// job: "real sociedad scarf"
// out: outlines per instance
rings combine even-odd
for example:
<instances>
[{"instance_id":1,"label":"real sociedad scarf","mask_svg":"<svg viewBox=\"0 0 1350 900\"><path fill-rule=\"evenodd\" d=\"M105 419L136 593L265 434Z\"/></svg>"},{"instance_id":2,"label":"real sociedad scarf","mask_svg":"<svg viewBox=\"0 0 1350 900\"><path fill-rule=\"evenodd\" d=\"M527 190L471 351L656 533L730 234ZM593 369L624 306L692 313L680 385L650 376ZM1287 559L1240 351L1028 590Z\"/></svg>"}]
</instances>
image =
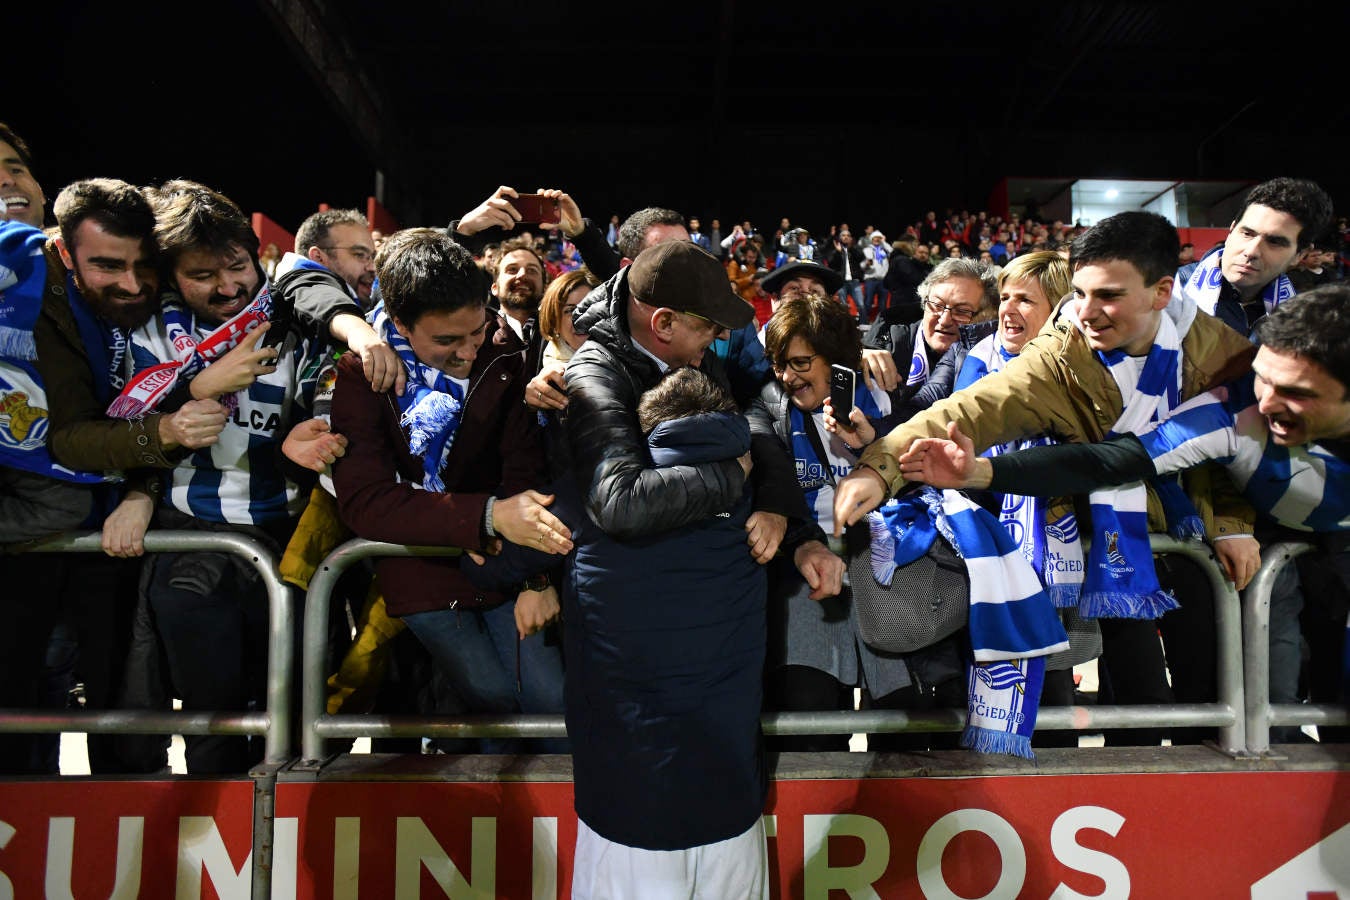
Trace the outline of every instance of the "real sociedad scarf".
<instances>
[{"instance_id":1,"label":"real sociedad scarf","mask_svg":"<svg viewBox=\"0 0 1350 900\"><path fill-rule=\"evenodd\" d=\"M1034 758L1031 745L1047 657L1068 648L1068 637L1051 601L1016 543L995 517L957 491L928 489L891 501L867 516L872 532L872 566L877 582L888 585L897 567L909 563L925 553L940 533L966 563L971 585L969 628L973 659L968 671L968 719L960 744L972 750Z\"/></svg>"},{"instance_id":2,"label":"real sociedad scarf","mask_svg":"<svg viewBox=\"0 0 1350 900\"><path fill-rule=\"evenodd\" d=\"M1054 605L1059 609L1079 606L1083 580L1084 564L1078 523L1072 510L1054 521L1047 521L1048 498L1009 494L1001 494L1001 522L1012 538L1019 543L1024 556L1040 577ZM971 348L957 376L954 390L960 390L987 374L1001 370L1014 355L1008 352L997 339L997 334L991 334ZM983 454L991 457L1031 447L1051 445L1056 442L1047 435L990 446Z\"/></svg>"},{"instance_id":3,"label":"real sociedad scarf","mask_svg":"<svg viewBox=\"0 0 1350 900\"><path fill-rule=\"evenodd\" d=\"M44 247L47 238L40 230L19 222L2 221L0 225L0 356L8 360L32 361L37 359L33 330L39 316L47 274Z\"/></svg>"},{"instance_id":4,"label":"real sociedad scarf","mask_svg":"<svg viewBox=\"0 0 1350 900\"><path fill-rule=\"evenodd\" d=\"M911 386L925 384L930 374L930 367L927 354L928 350L923 327L921 322L916 330L913 343L914 347L909 372L905 384Z\"/></svg>"},{"instance_id":5,"label":"real sociedad scarf","mask_svg":"<svg viewBox=\"0 0 1350 900\"><path fill-rule=\"evenodd\" d=\"M401 424L408 429L410 451L423 459L424 475L421 486L428 491L445 492L445 486L440 474L448 458L455 435L462 418L464 395L462 387L443 372L425 365L417 358L408 342L397 330L382 302L371 311L372 325L385 339L403 361L408 377L403 395L396 398L401 415Z\"/></svg>"},{"instance_id":6,"label":"real sociedad scarf","mask_svg":"<svg viewBox=\"0 0 1350 900\"><path fill-rule=\"evenodd\" d=\"M1211 315L1215 314L1224 280L1221 269L1223 246L1213 249L1202 258L1184 285L1178 278L1173 285L1173 297L1182 296L1194 303L1197 307ZM1286 274L1282 274L1264 287L1261 294L1267 314L1295 295L1295 289Z\"/></svg>"},{"instance_id":7,"label":"real sociedad scarf","mask_svg":"<svg viewBox=\"0 0 1350 900\"><path fill-rule=\"evenodd\" d=\"M816 415L822 411L823 406L812 413L810 418L789 401L788 406L792 449L799 486L803 489L808 508L816 522L828 531L832 528L833 496L832 486L837 476L842 477L856 465L856 459L839 458L827 448L832 445L831 436L817 426ZM883 409L862 378L856 377L854 403L870 420L875 421L889 414L889 408ZM806 429L815 429L814 434L821 439L818 444L812 440L812 433ZM820 459L822 453L828 458Z\"/></svg>"},{"instance_id":8,"label":"real sociedad scarf","mask_svg":"<svg viewBox=\"0 0 1350 900\"><path fill-rule=\"evenodd\" d=\"M107 409L107 415L114 418L137 419L155 411L183 376L190 378L235 347L249 334L273 316L273 304L268 283L264 281L256 296L243 310L199 340L195 336L196 327L195 316L179 301L169 301L163 305L161 316L167 340L176 355L174 359L146 369L135 375ZM218 399L227 410L231 411L239 405L237 395L231 394Z\"/></svg>"},{"instance_id":9,"label":"real sociedad scarf","mask_svg":"<svg viewBox=\"0 0 1350 900\"><path fill-rule=\"evenodd\" d=\"M51 458L47 445L49 422L45 389L42 379L34 364L36 353L33 330L39 315L48 274L43 248L47 237L39 230L18 222L0 222L0 465L72 483L94 484L121 479L118 473L91 473L75 471L60 465Z\"/></svg>"},{"instance_id":10,"label":"real sociedad scarf","mask_svg":"<svg viewBox=\"0 0 1350 900\"><path fill-rule=\"evenodd\" d=\"M1178 606L1176 599L1160 588L1152 556L1147 519L1147 489L1142 481L1111 488L1098 489L1089 495L1094 533L1079 611L1084 618L1156 618ZM1180 339L1171 315L1160 315L1158 332L1141 371L1122 349L1095 353L1118 385L1125 409L1106 437L1142 432L1179 404L1181 382ZM1203 526L1174 478L1156 478L1152 482L1166 510L1170 530L1179 538L1203 536ZM1076 302L1065 305L1066 317L1081 331Z\"/></svg>"}]
</instances>

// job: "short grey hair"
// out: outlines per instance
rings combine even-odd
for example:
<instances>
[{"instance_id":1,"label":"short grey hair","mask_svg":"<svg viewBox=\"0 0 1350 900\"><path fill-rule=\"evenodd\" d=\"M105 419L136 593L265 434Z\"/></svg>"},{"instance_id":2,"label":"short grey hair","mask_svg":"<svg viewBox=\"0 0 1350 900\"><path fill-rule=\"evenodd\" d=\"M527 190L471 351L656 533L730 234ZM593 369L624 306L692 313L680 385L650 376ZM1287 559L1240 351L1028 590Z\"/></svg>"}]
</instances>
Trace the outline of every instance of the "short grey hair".
<instances>
[{"instance_id":1,"label":"short grey hair","mask_svg":"<svg viewBox=\"0 0 1350 900\"><path fill-rule=\"evenodd\" d=\"M921 300L927 300L933 286L959 278L975 280L981 284L983 295L980 312L996 310L999 299L996 270L989 265L974 259L962 258L946 258L937 264L916 289Z\"/></svg>"}]
</instances>

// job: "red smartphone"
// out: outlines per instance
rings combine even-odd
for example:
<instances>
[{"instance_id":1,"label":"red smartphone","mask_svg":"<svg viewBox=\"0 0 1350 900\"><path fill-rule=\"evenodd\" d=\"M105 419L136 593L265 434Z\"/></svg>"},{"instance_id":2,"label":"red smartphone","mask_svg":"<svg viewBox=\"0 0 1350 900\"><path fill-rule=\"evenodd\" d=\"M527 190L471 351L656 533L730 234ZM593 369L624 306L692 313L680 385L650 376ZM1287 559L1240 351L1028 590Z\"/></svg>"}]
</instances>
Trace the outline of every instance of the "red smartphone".
<instances>
[{"instance_id":1,"label":"red smartphone","mask_svg":"<svg viewBox=\"0 0 1350 900\"><path fill-rule=\"evenodd\" d=\"M510 202L520 214L522 223L534 223L555 222L559 221L558 201L538 194L521 194L513 199L508 198Z\"/></svg>"}]
</instances>

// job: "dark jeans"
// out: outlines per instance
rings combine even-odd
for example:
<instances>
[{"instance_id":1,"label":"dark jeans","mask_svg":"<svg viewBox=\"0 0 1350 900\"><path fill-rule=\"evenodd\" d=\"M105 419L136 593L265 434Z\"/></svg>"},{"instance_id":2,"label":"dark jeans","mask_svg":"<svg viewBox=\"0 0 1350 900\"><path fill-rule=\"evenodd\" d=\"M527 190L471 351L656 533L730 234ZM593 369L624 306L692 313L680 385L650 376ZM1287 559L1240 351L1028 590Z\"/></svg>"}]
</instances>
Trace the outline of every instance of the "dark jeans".
<instances>
[{"instance_id":1,"label":"dark jeans","mask_svg":"<svg viewBox=\"0 0 1350 900\"><path fill-rule=\"evenodd\" d=\"M171 553L152 558L153 571L148 586L150 602L163 643L174 691L185 711L244 711L252 705L264 707L268 644L268 602L265 588L260 579L248 577L225 553ZM263 756L262 741L256 737L220 735L189 735L184 737L187 771L192 774L242 774Z\"/></svg>"},{"instance_id":2,"label":"dark jeans","mask_svg":"<svg viewBox=\"0 0 1350 900\"><path fill-rule=\"evenodd\" d=\"M36 554L13 557L6 561L7 583L0 596L4 627L0 629L0 705L21 708L49 707L45 664L50 638L56 625L63 622L76 641L75 678L84 684L85 708L91 710L114 709L123 677L142 560L119 560L92 553ZM90 734L87 739L90 769L93 774L152 772L166 767L164 750L135 743L115 734ZM4 735L0 737L0 772L11 774L53 774L49 736Z\"/></svg>"}]
</instances>

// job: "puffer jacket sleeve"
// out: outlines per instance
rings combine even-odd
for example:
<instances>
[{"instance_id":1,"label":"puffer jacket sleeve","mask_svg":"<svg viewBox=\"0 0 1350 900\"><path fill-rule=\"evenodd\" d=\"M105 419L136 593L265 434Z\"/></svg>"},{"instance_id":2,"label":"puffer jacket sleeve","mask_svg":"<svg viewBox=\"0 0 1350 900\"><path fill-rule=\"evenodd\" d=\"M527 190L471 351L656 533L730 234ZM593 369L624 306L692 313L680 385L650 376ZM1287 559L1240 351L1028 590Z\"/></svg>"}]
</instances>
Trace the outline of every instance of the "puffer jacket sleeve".
<instances>
[{"instance_id":1,"label":"puffer jacket sleeve","mask_svg":"<svg viewBox=\"0 0 1350 900\"><path fill-rule=\"evenodd\" d=\"M362 309L346 290L340 278L330 272L311 269L294 269L277 281L276 290L285 294L294 302L294 312L303 334L320 341L329 339L329 327L333 318L342 313L363 317Z\"/></svg>"},{"instance_id":2,"label":"puffer jacket sleeve","mask_svg":"<svg viewBox=\"0 0 1350 900\"><path fill-rule=\"evenodd\" d=\"M587 514L608 536L621 541L636 540L708 518L731 507L741 495L745 478L740 464L734 459L691 466L653 467L636 416L639 387L619 362L595 343L585 345L570 362L565 375L569 402L564 425Z\"/></svg>"}]
</instances>

